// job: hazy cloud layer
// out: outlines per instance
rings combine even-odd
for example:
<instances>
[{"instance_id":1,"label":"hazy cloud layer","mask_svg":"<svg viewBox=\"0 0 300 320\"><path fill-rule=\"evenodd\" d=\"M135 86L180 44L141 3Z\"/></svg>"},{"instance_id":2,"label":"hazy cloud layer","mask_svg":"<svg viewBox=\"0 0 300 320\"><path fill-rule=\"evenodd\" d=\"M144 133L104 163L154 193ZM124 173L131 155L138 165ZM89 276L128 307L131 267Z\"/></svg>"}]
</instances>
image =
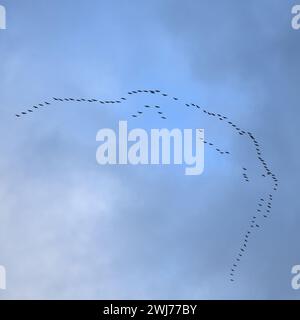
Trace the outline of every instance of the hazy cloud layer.
<instances>
[{"instance_id":1,"label":"hazy cloud layer","mask_svg":"<svg viewBox=\"0 0 300 320\"><path fill-rule=\"evenodd\" d=\"M285 298L298 299L300 293L291 289L291 266L300 263L298 186L299 182L297 135L298 125L300 32L291 29L291 1L255 1L250 4L239 1L154 1L147 3L136 1L76 1L21 1L3 1L8 13L8 29L0 33L0 125L2 155L0 159L0 263L6 266L8 290L0 293L1 298L204 298ZM231 131L219 123L168 102L163 105L168 115L168 122L162 123L153 116L136 121L130 120L130 126L159 126L204 128L209 139L233 152L229 160L206 148L205 173L198 177L185 177L181 169L142 167L99 167L96 162L96 132L103 127L115 127L119 119L126 119L149 98L134 98L122 107L102 107L97 105L62 103L20 119L15 119L13 114L54 96L116 99L131 89L158 88L230 117L242 127L254 133L263 147L264 157L281 180L281 185L274 199L272 216L255 234L233 284L229 282L228 273L256 204L256 200L265 186L241 184L240 167L246 162L254 176L260 174L252 151Z\"/></svg>"}]
</instances>

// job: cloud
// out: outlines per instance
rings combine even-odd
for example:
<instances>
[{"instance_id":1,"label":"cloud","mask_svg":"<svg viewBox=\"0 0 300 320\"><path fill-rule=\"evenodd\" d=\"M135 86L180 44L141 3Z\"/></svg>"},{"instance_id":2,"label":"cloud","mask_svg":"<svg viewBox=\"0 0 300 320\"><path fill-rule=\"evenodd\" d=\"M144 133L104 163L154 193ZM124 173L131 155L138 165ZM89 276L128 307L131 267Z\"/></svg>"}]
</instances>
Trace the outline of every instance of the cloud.
<instances>
[{"instance_id":1,"label":"cloud","mask_svg":"<svg viewBox=\"0 0 300 320\"><path fill-rule=\"evenodd\" d=\"M2 298L193 298L298 298L290 286L290 267L299 263L297 182L299 178L297 167L297 107L298 97L297 76L299 51L298 34L290 28L290 3L262 1L251 4L229 1L223 4L206 1L166 2L156 1L150 6L136 2L125 5L118 1L103 5L93 1L89 8L81 1L72 11L72 24L66 18L70 3L39 4L34 10L12 1L7 7L15 21L6 31L1 47L1 94L1 140L0 183L0 263L6 266L8 277L8 291L1 292ZM144 100L134 100L123 109L109 109L86 105L56 104L21 121L15 121L12 114L55 95L113 98L136 86L162 88L229 116L242 126L254 132L263 146L264 155L281 179L281 187L274 201L273 216L256 235L240 268L237 281L233 285L228 282L228 271L261 190L259 186L247 187L241 184L239 169L244 160L250 165L253 175L260 174L253 162L251 150L224 127L186 110L182 111L172 104L165 103L170 125L205 127L207 137L217 144L230 149L236 157L229 161L216 157L212 150L207 150L205 173L198 179L188 179L172 169L152 168L98 167L95 159L96 145L95 136L100 127L114 126L117 120L128 116L127 110L136 110ZM88 16L86 23L74 30L74 23L82 13ZM139 122L146 126L157 125L156 119L150 117Z\"/></svg>"}]
</instances>

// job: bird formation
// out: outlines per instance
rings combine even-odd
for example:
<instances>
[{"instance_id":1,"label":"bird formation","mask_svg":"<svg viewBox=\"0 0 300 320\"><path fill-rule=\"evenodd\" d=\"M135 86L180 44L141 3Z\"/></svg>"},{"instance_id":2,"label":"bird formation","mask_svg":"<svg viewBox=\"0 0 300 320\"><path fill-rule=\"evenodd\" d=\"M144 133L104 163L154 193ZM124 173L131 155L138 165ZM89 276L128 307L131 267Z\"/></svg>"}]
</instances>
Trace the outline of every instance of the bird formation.
<instances>
[{"instance_id":1,"label":"bird formation","mask_svg":"<svg viewBox=\"0 0 300 320\"><path fill-rule=\"evenodd\" d=\"M264 198L260 198L257 204L257 208L255 214L251 217L248 228L245 234L241 244L237 255L232 265L230 272L230 281L234 282L235 273L242 258L246 252L251 236L256 228L260 228L260 224L257 219L261 217L268 218L271 213L273 197L273 193L269 193L267 202ZM269 168L265 160L261 157L262 153L259 143L251 132L247 132L248 136L252 142L255 148L256 155L258 160L261 164L264 170L262 177L270 176L272 180L272 190L277 191L278 184L278 180L276 176ZM243 173L245 181L249 182L247 174ZM243 168L244 171L247 172L247 168Z\"/></svg>"},{"instance_id":2,"label":"bird formation","mask_svg":"<svg viewBox=\"0 0 300 320\"><path fill-rule=\"evenodd\" d=\"M147 109L153 110L155 109L159 109L162 108L158 105L153 106L147 105L143 106ZM166 120L167 118L162 111L157 111L157 113L156 113L161 119ZM142 111L137 111L136 113L131 116L134 118L136 118L144 114Z\"/></svg>"},{"instance_id":3,"label":"bird formation","mask_svg":"<svg viewBox=\"0 0 300 320\"><path fill-rule=\"evenodd\" d=\"M203 141L203 143L211 147L220 154L222 155L226 154L226 155L228 154L229 156L230 152L228 151L224 151L217 147L214 147L216 146L212 143L208 141L203 139L204 138L200 138L201 141Z\"/></svg>"},{"instance_id":4,"label":"bird formation","mask_svg":"<svg viewBox=\"0 0 300 320\"><path fill-rule=\"evenodd\" d=\"M245 168L243 168L243 177L245 182L249 182L249 180L248 176L246 172L247 172L247 169Z\"/></svg>"},{"instance_id":5,"label":"bird formation","mask_svg":"<svg viewBox=\"0 0 300 320\"><path fill-rule=\"evenodd\" d=\"M97 102L103 104L119 104L123 101L127 100L127 99L123 97L118 100L106 100L90 99L80 98L82 99L68 98L61 98L53 97L52 99L56 102L86 102L93 103ZM48 102L44 102L44 103L39 104L36 106L32 106L31 109L28 109L17 114L14 115L18 118L19 118L22 116L26 115L28 112L31 113L34 111L36 111L41 108L52 104Z\"/></svg>"},{"instance_id":6,"label":"bird formation","mask_svg":"<svg viewBox=\"0 0 300 320\"><path fill-rule=\"evenodd\" d=\"M227 117L219 113L209 111L194 103L184 103L184 107L198 109L205 115L213 118L230 127L237 134L246 138L249 140L255 151L257 160L260 164L263 171L261 175L264 178L270 177L272 181L272 190L268 195L266 200L264 196L258 200L256 212L254 212L250 219L248 227L242 239L239 249L230 269L230 280L231 282L235 281L235 277L238 267L247 251L251 237L255 231L262 227L259 218L267 218L271 215L273 196L273 192L277 191L279 182L277 176L273 173L265 160L262 156L262 152L261 147L254 135L250 132L242 129ZM81 102L107 104L119 104L127 100L127 97L122 97L116 100L105 100L80 98L61 98L53 97L54 102ZM136 90L128 92L128 96L142 94L159 95L163 97L167 97L173 101L180 103L181 99L169 95L156 89L149 89L147 90ZM47 101L33 106L15 115L18 118L22 117L47 106L51 105L51 103ZM208 141L204 140L203 141L206 145L212 148L221 155L231 155L231 152L225 151ZM157 111L157 115L164 120L167 118L162 111L159 105L150 106L145 104L144 108ZM248 183L250 182L247 168L243 167L242 170L242 174L244 182ZM143 115L143 111L138 110L132 117L137 118Z\"/></svg>"},{"instance_id":7,"label":"bird formation","mask_svg":"<svg viewBox=\"0 0 300 320\"><path fill-rule=\"evenodd\" d=\"M29 113L35 112L33 111L35 110L52 104L46 101L43 103L41 103L37 105L33 105L30 109L25 110L20 113L15 115L18 119L19 118L23 115L23 116Z\"/></svg>"}]
</instances>

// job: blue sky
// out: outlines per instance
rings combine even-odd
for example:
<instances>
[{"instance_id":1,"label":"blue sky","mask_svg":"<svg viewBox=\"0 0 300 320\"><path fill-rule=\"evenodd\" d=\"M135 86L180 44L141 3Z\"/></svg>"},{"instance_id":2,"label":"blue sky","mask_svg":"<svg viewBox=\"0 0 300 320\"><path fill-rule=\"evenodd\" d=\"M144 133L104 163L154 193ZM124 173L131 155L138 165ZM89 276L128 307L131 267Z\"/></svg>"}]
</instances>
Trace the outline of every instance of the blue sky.
<instances>
[{"instance_id":1,"label":"blue sky","mask_svg":"<svg viewBox=\"0 0 300 320\"><path fill-rule=\"evenodd\" d=\"M291 266L300 263L299 224L299 180L298 159L300 32L291 28L291 11L294 1L265 0L246 3L237 0L215 1L75 1L29 1L1 0L7 11L7 29L0 32L0 125L1 138L0 177L0 263L7 269L7 290L0 292L1 298L78 299L133 298L166 299L273 299L280 298L299 299L300 293L291 288ZM96 162L96 132L103 127L117 127L118 121L127 119L130 127L204 128L207 139L232 152L230 158L221 157L211 149L205 148L205 173L198 177L185 177L182 170L172 167L101 167ZM194 102L209 110L223 114L257 137L266 160L280 180L280 187L274 196L272 214L255 233L236 274L235 283L230 283L228 273L257 204L257 198L268 190L269 184L262 179L253 148L224 125L162 97L133 96L122 107L96 104L54 103L50 107L17 120L14 115L38 103L51 100L52 96L105 99L112 100L126 95L129 90L155 88L179 97L184 102ZM160 103L168 116L167 123L152 115L135 120L129 116L144 104ZM246 165L253 180L247 185L241 180L241 168Z\"/></svg>"}]
</instances>

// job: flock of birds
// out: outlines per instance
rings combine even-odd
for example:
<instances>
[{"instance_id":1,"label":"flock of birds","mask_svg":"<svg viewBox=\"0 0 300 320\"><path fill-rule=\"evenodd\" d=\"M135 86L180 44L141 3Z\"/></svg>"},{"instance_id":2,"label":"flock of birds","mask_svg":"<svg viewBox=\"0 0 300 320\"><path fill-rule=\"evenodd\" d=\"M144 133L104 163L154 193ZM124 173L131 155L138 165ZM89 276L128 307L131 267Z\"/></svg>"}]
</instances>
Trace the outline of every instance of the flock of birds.
<instances>
[{"instance_id":1,"label":"flock of birds","mask_svg":"<svg viewBox=\"0 0 300 320\"><path fill-rule=\"evenodd\" d=\"M162 108L158 105L156 105L152 106L148 105L143 106L147 109L153 110L154 109L159 109ZM162 119L166 120L167 118L162 111L157 111L157 115L159 115L161 119ZM136 118L144 114L144 112L138 110L135 115L134 113L132 116L134 118Z\"/></svg>"},{"instance_id":2,"label":"flock of birds","mask_svg":"<svg viewBox=\"0 0 300 320\"><path fill-rule=\"evenodd\" d=\"M260 175L264 178L271 177L272 188L266 199L262 197L258 200L256 212L251 216L248 227L243 237L240 245L229 272L230 277L229 278L231 282L235 281L235 276L240 263L247 250L250 240L255 228L260 228L259 216L265 219L270 216L272 208L273 194L277 190L279 181L276 175L272 171L263 157L260 145L255 137L251 132L243 130L239 126L222 114L209 111L194 103L181 103L180 99L156 89L154 90L136 90L128 92L126 97L122 97L116 100L106 100L78 98L62 98L54 97L51 99L55 102L80 102L107 104L120 104L126 101L130 96L142 94L159 95L177 102L188 108L192 108L201 112L208 117L215 118L231 128L235 133L248 139L255 149L256 157L260 164L262 169L262 174ZM45 102L33 106L14 115L18 118L25 116L33 112L51 105L50 101L43 101ZM155 110L157 115L163 120L167 119L166 115L163 112L161 106L157 105L144 105L144 110L148 109ZM231 152L222 150L213 143L206 140L202 141L208 146L214 148L215 151L221 155L231 155ZM249 183L250 181L247 168L242 167L242 175L244 183ZM137 118L143 115L145 111L137 110L136 113L132 114L132 118Z\"/></svg>"}]
</instances>

